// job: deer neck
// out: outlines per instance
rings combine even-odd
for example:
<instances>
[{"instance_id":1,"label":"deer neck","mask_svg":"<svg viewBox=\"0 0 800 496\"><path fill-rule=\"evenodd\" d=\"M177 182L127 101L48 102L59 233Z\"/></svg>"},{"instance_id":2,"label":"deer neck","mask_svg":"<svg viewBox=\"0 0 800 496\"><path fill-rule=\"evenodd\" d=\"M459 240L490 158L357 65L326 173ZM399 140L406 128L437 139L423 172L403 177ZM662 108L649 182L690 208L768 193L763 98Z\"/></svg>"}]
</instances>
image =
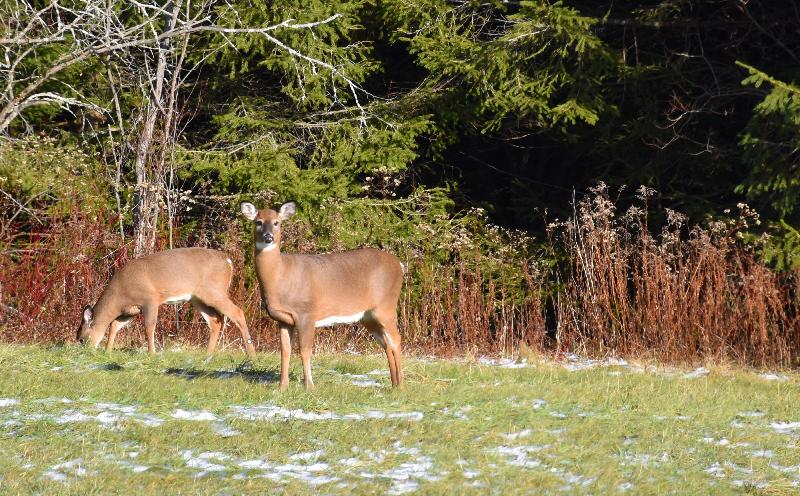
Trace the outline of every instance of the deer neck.
<instances>
[{"instance_id":1,"label":"deer neck","mask_svg":"<svg viewBox=\"0 0 800 496\"><path fill-rule=\"evenodd\" d=\"M284 266L283 256L279 245L271 249L265 249L256 253L255 260L257 275L267 297L274 293L278 283L283 276Z\"/></svg>"},{"instance_id":2,"label":"deer neck","mask_svg":"<svg viewBox=\"0 0 800 496\"><path fill-rule=\"evenodd\" d=\"M103 334L104 334L111 323L114 320L119 316L119 305L114 305L115 299L112 291L106 291L101 296L93 307L93 314L92 329L100 329Z\"/></svg>"}]
</instances>

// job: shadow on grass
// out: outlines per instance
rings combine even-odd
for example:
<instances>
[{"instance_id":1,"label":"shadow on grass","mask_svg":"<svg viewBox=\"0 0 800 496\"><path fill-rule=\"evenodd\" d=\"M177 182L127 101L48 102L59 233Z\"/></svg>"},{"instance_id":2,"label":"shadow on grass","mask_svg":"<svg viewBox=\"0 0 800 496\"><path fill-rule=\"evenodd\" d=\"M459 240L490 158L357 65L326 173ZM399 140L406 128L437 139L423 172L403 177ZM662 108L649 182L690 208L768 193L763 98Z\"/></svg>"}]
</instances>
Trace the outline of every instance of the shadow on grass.
<instances>
[{"instance_id":1,"label":"shadow on grass","mask_svg":"<svg viewBox=\"0 0 800 496\"><path fill-rule=\"evenodd\" d=\"M211 370L205 370L193 368L169 368L165 370L165 374L185 378L189 380L201 378L227 379L240 377L250 382L257 383L264 383L279 382L279 373L273 370L237 369Z\"/></svg>"}]
</instances>

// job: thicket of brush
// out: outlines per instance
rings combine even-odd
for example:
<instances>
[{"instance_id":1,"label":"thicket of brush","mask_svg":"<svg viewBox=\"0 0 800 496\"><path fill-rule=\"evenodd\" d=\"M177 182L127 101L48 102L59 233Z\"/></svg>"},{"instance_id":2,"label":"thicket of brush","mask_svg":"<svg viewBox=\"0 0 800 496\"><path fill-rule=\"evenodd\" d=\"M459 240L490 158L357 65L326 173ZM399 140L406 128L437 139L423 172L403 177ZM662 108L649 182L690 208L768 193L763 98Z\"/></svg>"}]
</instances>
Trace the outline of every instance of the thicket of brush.
<instances>
[{"instance_id":1,"label":"thicket of brush","mask_svg":"<svg viewBox=\"0 0 800 496\"><path fill-rule=\"evenodd\" d=\"M401 200L330 201L314 212L303 212L284 235L286 252L317 252L373 245L393 251L409 266L399 310L405 349L423 353L517 353L521 347L544 352L574 351L592 356L615 355L652 357L670 361L729 360L754 365L795 366L800 355L799 278L797 272L775 272L757 257L757 243L742 240L758 217L745 207L731 220L688 226L684 216L672 211L663 212L663 226L657 234L649 227L647 189L640 189L640 203L619 214L605 186L576 201L573 218L551 223L548 239L538 241L492 226L480 210L448 216L446 202L429 189ZM10 196L0 199L3 215L0 264L0 340L23 342L73 342L83 305L96 299L113 273L132 257L132 244L113 205L86 200L103 196L83 182L81 171L74 171L56 185L63 190L57 202L26 192L34 200L20 208ZM237 218L239 197L182 196L173 203L173 229L163 231L158 247L208 246L225 250L234 261L236 275L230 293L245 311L258 349L277 350L277 329L263 308L253 265L250 226ZM189 307L162 306L157 336L162 345L203 344L208 337L204 323ZM336 349L368 346L367 334L353 327L319 331L318 343ZM140 324L127 327L119 345L139 345L145 340ZM228 325L222 346L240 346L238 334ZM272 204L267 192L255 201ZM44 150L42 171L51 167ZM72 167L84 167L78 159Z\"/></svg>"}]
</instances>

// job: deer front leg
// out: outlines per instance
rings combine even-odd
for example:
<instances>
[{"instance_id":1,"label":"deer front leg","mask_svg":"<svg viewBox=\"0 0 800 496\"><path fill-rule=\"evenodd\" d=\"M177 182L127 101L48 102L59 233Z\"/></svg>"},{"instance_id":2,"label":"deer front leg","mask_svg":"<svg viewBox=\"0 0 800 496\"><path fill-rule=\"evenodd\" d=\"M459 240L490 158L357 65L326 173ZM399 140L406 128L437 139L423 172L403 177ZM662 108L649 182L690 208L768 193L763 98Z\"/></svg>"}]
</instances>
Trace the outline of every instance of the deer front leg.
<instances>
[{"instance_id":1,"label":"deer front leg","mask_svg":"<svg viewBox=\"0 0 800 496\"><path fill-rule=\"evenodd\" d=\"M159 308L157 304L143 308L143 312L145 328L148 344L148 351L151 355L155 353L155 341L154 334L158 316Z\"/></svg>"},{"instance_id":2,"label":"deer front leg","mask_svg":"<svg viewBox=\"0 0 800 496\"><path fill-rule=\"evenodd\" d=\"M291 328L285 324L281 324L280 327L281 339L280 343L281 349L281 365L280 388L282 391L288 389L289 379L288 375L289 369L289 364L292 345L291 338Z\"/></svg>"},{"instance_id":3,"label":"deer front leg","mask_svg":"<svg viewBox=\"0 0 800 496\"><path fill-rule=\"evenodd\" d=\"M311 356L313 352L313 347L314 329L313 324L298 328L300 350L304 376L304 383L306 390L314 387L311 371Z\"/></svg>"},{"instance_id":4,"label":"deer front leg","mask_svg":"<svg viewBox=\"0 0 800 496\"><path fill-rule=\"evenodd\" d=\"M124 326L128 324L131 319L131 316L126 318L119 318L113 321L110 327L110 330L106 345L106 351L110 352L113 348L116 336L119 330L121 330Z\"/></svg>"}]
</instances>

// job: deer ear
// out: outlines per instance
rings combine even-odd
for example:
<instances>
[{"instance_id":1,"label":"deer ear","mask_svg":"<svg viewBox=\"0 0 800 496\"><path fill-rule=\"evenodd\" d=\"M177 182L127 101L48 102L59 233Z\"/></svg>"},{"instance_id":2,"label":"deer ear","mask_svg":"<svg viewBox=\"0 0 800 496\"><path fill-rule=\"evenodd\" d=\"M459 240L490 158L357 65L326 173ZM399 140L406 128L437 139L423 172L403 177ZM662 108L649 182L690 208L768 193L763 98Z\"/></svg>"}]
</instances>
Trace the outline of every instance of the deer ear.
<instances>
[{"instance_id":1,"label":"deer ear","mask_svg":"<svg viewBox=\"0 0 800 496\"><path fill-rule=\"evenodd\" d=\"M91 305L87 305L84 309L83 314L83 320L88 323L93 319L93 309Z\"/></svg>"},{"instance_id":2,"label":"deer ear","mask_svg":"<svg viewBox=\"0 0 800 496\"><path fill-rule=\"evenodd\" d=\"M257 210L255 206L251 203L247 202L243 202L240 206L241 213L250 221L254 220L257 214Z\"/></svg>"},{"instance_id":3,"label":"deer ear","mask_svg":"<svg viewBox=\"0 0 800 496\"><path fill-rule=\"evenodd\" d=\"M293 202L289 202L284 204L280 208L279 215L282 221L292 216L296 213L296 204Z\"/></svg>"}]
</instances>

